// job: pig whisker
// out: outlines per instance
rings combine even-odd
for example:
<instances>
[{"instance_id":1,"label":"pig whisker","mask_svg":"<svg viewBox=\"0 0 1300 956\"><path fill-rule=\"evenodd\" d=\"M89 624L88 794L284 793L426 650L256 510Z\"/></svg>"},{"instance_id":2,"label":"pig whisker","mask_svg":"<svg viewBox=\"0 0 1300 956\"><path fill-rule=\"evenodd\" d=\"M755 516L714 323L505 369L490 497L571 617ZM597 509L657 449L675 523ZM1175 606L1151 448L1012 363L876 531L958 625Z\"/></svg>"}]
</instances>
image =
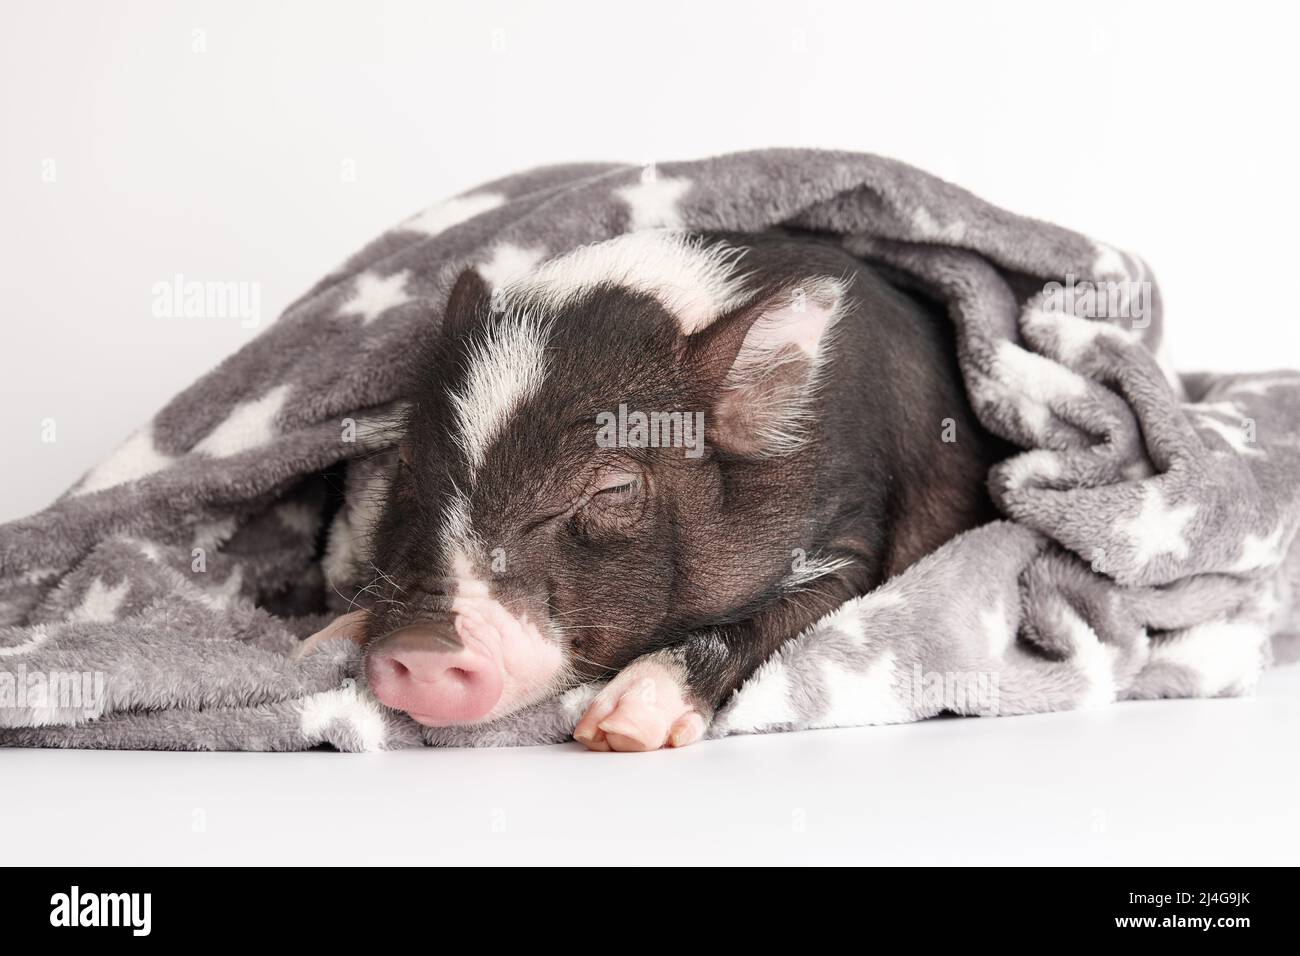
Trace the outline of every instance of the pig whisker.
<instances>
[{"instance_id":1,"label":"pig whisker","mask_svg":"<svg viewBox=\"0 0 1300 956\"><path fill-rule=\"evenodd\" d=\"M567 617L597 609L595 605L575 609L564 612L559 612L550 607L548 601L548 608L553 616L552 625L559 630L576 629L605 629L623 631L631 633L637 633L635 629L609 624L573 624L554 619Z\"/></svg>"},{"instance_id":2,"label":"pig whisker","mask_svg":"<svg viewBox=\"0 0 1300 956\"><path fill-rule=\"evenodd\" d=\"M619 668L608 665L602 664L578 654L570 650L569 653L573 659L599 669L610 672L611 674L619 672ZM577 675L568 674L570 680L575 679Z\"/></svg>"},{"instance_id":3,"label":"pig whisker","mask_svg":"<svg viewBox=\"0 0 1300 956\"><path fill-rule=\"evenodd\" d=\"M337 595L347 601L349 611L355 609L358 600L363 593L369 593L377 599L382 600L378 591L376 591L378 578L371 578L371 581L362 587L358 588L351 599L346 598L344 594L338 590L337 586L331 584L331 587Z\"/></svg>"},{"instance_id":4,"label":"pig whisker","mask_svg":"<svg viewBox=\"0 0 1300 956\"><path fill-rule=\"evenodd\" d=\"M381 577L391 586L398 591L406 590L396 583L390 576L371 561L369 561L370 567L377 572L377 575Z\"/></svg>"},{"instance_id":5,"label":"pig whisker","mask_svg":"<svg viewBox=\"0 0 1300 956\"><path fill-rule=\"evenodd\" d=\"M569 624L557 624L556 627L561 630L582 629L616 630L631 633L638 633L636 629L606 624L589 624L585 625Z\"/></svg>"},{"instance_id":6,"label":"pig whisker","mask_svg":"<svg viewBox=\"0 0 1300 956\"><path fill-rule=\"evenodd\" d=\"M351 600L340 591L336 585L331 584L331 588L337 596L347 602L349 612L356 608L356 600L365 589L358 590Z\"/></svg>"},{"instance_id":7,"label":"pig whisker","mask_svg":"<svg viewBox=\"0 0 1300 956\"><path fill-rule=\"evenodd\" d=\"M548 600L547 605L552 614L556 616L565 617L571 616L592 609L591 607L574 609L563 612L558 612L552 607Z\"/></svg>"},{"instance_id":8,"label":"pig whisker","mask_svg":"<svg viewBox=\"0 0 1300 956\"><path fill-rule=\"evenodd\" d=\"M586 657L578 653L570 646L567 650L568 655L571 659L579 661L593 667L602 669L613 673L617 673L619 668L604 664ZM573 675L569 673L568 677L571 679Z\"/></svg>"},{"instance_id":9,"label":"pig whisker","mask_svg":"<svg viewBox=\"0 0 1300 956\"><path fill-rule=\"evenodd\" d=\"M568 617L594 610L600 610L597 606L593 605L577 608L562 612L556 611L547 601L547 605L553 615L561 617Z\"/></svg>"}]
</instances>

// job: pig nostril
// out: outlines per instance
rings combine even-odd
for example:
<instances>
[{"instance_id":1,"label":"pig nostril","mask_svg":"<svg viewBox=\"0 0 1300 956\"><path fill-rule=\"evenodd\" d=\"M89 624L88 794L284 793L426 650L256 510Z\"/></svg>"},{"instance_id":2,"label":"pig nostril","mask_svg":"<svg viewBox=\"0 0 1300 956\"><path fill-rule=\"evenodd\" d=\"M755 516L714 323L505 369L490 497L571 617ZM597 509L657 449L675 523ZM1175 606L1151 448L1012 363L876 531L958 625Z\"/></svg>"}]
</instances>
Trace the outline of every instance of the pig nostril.
<instances>
[{"instance_id":1,"label":"pig nostril","mask_svg":"<svg viewBox=\"0 0 1300 956\"><path fill-rule=\"evenodd\" d=\"M368 662L367 675L376 698L385 705L406 712L426 726L443 726L482 720L497 703L502 694L502 676L494 662L480 653L469 649L446 634L433 634L412 629L410 634L400 634L377 649Z\"/></svg>"}]
</instances>

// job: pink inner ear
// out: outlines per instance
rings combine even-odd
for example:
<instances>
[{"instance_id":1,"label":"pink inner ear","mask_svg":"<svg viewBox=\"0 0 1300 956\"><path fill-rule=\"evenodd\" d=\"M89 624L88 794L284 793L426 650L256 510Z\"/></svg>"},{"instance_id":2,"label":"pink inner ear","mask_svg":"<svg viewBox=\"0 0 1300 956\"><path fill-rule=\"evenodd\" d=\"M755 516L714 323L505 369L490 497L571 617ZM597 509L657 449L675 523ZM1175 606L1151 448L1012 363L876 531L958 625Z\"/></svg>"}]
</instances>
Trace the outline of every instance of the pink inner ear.
<instances>
[{"instance_id":1,"label":"pink inner ear","mask_svg":"<svg viewBox=\"0 0 1300 956\"><path fill-rule=\"evenodd\" d=\"M740 454L782 454L799 446L806 423L806 411L816 373L844 291L841 284L829 278L817 278L768 302L761 315L750 327L729 371L714 410L713 441Z\"/></svg>"},{"instance_id":2,"label":"pink inner ear","mask_svg":"<svg viewBox=\"0 0 1300 956\"><path fill-rule=\"evenodd\" d=\"M802 309L789 305L766 314L752 327L745 340L744 348L765 352L778 352L787 346L794 345L810 358L815 358L819 353L821 341L834 310L832 305L804 302Z\"/></svg>"},{"instance_id":3,"label":"pink inner ear","mask_svg":"<svg viewBox=\"0 0 1300 956\"><path fill-rule=\"evenodd\" d=\"M762 361L761 357L778 353L789 346L794 346L810 359L816 359L820 352L822 341L834 315L840 298L838 288L817 286L811 293L796 289L783 303L764 313L753 325L746 336L737 365L743 365L750 361Z\"/></svg>"}]
</instances>

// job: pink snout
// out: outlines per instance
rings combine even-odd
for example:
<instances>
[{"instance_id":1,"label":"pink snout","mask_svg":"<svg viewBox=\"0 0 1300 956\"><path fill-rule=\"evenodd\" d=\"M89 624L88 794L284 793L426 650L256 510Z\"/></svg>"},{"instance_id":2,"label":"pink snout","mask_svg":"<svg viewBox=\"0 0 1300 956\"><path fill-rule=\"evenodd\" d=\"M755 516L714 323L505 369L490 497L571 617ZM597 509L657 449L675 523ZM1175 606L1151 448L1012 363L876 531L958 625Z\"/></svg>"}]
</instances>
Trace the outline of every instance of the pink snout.
<instances>
[{"instance_id":1,"label":"pink snout","mask_svg":"<svg viewBox=\"0 0 1300 956\"><path fill-rule=\"evenodd\" d=\"M453 637L441 635L431 627L418 625L387 635L371 649L367 665L367 677L371 690L382 704L405 712L422 724L436 726L476 722L486 717L501 700L503 685L502 666L483 650L466 646Z\"/></svg>"}]
</instances>

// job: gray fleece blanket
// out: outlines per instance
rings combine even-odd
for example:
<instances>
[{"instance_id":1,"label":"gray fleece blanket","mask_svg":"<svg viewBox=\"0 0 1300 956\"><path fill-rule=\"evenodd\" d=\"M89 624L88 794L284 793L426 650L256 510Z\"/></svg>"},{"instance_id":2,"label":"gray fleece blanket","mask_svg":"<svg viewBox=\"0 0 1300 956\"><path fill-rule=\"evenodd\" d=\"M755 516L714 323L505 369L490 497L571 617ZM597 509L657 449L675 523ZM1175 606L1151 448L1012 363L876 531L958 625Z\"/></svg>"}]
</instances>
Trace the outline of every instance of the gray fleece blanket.
<instances>
[{"instance_id":1,"label":"gray fleece blanket","mask_svg":"<svg viewBox=\"0 0 1300 956\"><path fill-rule=\"evenodd\" d=\"M775 149L647 168L605 164L551 166L495 181L415 215L369 244L244 348L179 395L45 511L0 527L0 744L28 746L276 750L538 743L565 740L596 688L584 686L491 726L432 731L378 705L363 684L356 646L339 639L300 661L291 655L298 641L344 610L374 576L360 542L394 442L389 418L414 344L438 326L452 279L471 264L494 286L552 256L623 232L651 228L758 231L782 225L838 238L849 250L948 305L971 402L984 425L1025 450L993 469L989 486L1005 518L959 537L874 592L852 601L782 648L720 711L709 735L914 721L941 713L1005 715L1104 705L1133 698L1245 695L1299 629L1300 374L1174 376L1158 361L1163 325L1157 288L1142 260L1059 227L1013 215L910 166L870 155ZM1233 335L1261 317L1234 317Z\"/></svg>"}]
</instances>

